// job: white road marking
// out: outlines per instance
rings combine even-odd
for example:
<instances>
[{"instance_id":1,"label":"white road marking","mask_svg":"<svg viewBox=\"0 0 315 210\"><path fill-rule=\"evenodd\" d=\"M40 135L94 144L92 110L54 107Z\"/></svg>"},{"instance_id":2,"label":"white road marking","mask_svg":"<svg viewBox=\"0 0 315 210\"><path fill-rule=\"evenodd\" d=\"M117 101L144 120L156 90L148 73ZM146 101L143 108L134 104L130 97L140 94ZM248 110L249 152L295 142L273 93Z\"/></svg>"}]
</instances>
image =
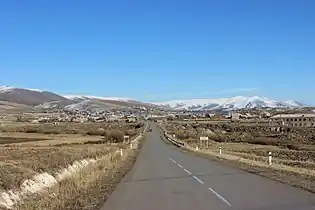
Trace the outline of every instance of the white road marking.
<instances>
[{"instance_id":1,"label":"white road marking","mask_svg":"<svg viewBox=\"0 0 315 210\"><path fill-rule=\"evenodd\" d=\"M177 164L175 160L170 157L169 158L173 163Z\"/></svg>"},{"instance_id":2,"label":"white road marking","mask_svg":"<svg viewBox=\"0 0 315 210\"><path fill-rule=\"evenodd\" d=\"M188 173L189 175L193 174L191 172L184 168L184 171Z\"/></svg>"},{"instance_id":3,"label":"white road marking","mask_svg":"<svg viewBox=\"0 0 315 210\"><path fill-rule=\"evenodd\" d=\"M201 184L205 184L204 183L202 180L195 176L192 177Z\"/></svg>"},{"instance_id":4,"label":"white road marking","mask_svg":"<svg viewBox=\"0 0 315 210\"><path fill-rule=\"evenodd\" d=\"M232 205L223 197L213 189L212 188L208 188L211 192L221 200L227 205L231 207ZM170 157L168 158L175 164L181 168L190 175L191 175L193 174L181 165L176 162L175 160ZM192 176L193 178L201 184L205 184L204 183L202 180L195 176Z\"/></svg>"},{"instance_id":5,"label":"white road marking","mask_svg":"<svg viewBox=\"0 0 315 210\"><path fill-rule=\"evenodd\" d=\"M231 207L231 204L223 197L214 190L211 188L207 188L220 199L226 204Z\"/></svg>"},{"instance_id":6,"label":"white road marking","mask_svg":"<svg viewBox=\"0 0 315 210\"><path fill-rule=\"evenodd\" d=\"M177 163L177 165L181 168L183 168L183 166Z\"/></svg>"}]
</instances>

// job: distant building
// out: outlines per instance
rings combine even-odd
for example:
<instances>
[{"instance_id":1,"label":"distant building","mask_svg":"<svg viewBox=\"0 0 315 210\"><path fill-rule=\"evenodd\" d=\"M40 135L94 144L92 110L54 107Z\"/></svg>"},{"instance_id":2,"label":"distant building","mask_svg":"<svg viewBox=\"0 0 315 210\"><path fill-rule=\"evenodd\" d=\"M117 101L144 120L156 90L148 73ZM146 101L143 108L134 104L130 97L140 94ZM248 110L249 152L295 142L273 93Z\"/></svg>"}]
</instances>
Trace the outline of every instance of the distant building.
<instances>
[{"instance_id":1,"label":"distant building","mask_svg":"<svg viewBox=\"0 0 315 210\"><path fill-rule=\"evenodd\" d=\"M127 117L127 121L130 122L136 122L137 120L137 118L135 117Z\"/></svg>"},{"instance_id":2,"label":"distant building","mask_svg":"<svg viewBox=\"0 0 315 210\"><path fill-rule=\"evenodd\" d=\"M236 122L240 120L240 115L241 114L237 113L232 112L231 115L231 120L232 122Z\"/></svg>"},{"instance_id":3,"label":"distant building","mask_svg":"<svg viewBox=\"0 0 315 210\"><path fill-rule=\"evenodd\" d=\"M271 120L271 124L274 126L286 126L305 127L315 127L315 114L279 114L270 118Z\"/></svg>"}]
</instances>

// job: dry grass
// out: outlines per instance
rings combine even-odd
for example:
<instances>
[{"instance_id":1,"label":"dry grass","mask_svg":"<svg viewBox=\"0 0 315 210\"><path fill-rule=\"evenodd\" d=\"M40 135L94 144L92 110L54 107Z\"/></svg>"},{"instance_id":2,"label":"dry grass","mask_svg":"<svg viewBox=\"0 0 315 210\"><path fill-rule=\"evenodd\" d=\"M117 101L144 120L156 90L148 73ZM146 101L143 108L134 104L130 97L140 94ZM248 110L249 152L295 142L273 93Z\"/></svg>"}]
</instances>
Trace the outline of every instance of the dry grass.
<instances>
[{"instance_id":1,"label":"dry grass","mask_svg":"<svg viewBox=\"0 0 315 210\"><path fill-rule=\"evenodd\" d=\"M188 138L196 139L202 136L207 136L213 140L220 142L229 142L246 143L267 145L282 146L291 149L299 149L301 144L311 145L315 145L315 128L276 127L271 127L267 124L268 125L259 125L255 124L249 125L243 123L235 124L203 124L199 123L189 124L168 123L164 125L164 126L167 131L177 134L181 139L190 139Z\"/></svg>"},{"instance_id":2,"label":"dry grass","mask_svg":"<svg viewBox=\"0 0 315 210\"><path fill-rule=\"evenodd\" d=\"M202 150L197 152L205 153L218 158L234 161L236 161L250 165L262 167L277 170L281 170L279 171L294 173L298 175L315 177L315 172L312 167L310 168L294 167L282 164L279 161L279 159L274 159L273 165L269 165L267 162L268 158L260 157L262 156L244 155L240 155L240 153L229 154L222 153L224 154L219 154L218 152L214 152L210 150Z\"/></svg>"},{"instance_id":3,"label":"dry grass","mask_svg":"<svg viewBox=\"0 0 315 210\"><path fill-rule=\"evenodd\" d=\"M12 146L12 144L16 145L20 143L25 146L26 145L21 143L30 143L35 146L46 144L42 142L47 140L50 144L54 144L54 141L59 141L59 144L73 144L80 143L79 140L85 138L88 142L94 141L94 137L98 137L97 141L117 143L124 141L124 135L128 135L131 139L139 135L144 128L143 124L129 123L101 123L103 124L95 123L78 124L76 123L65 123L58 125L54 125L50 123L42 124L38 125L28 124L22 123L24 124L7 124L4 126L0 127L3 133L2 134L0 130L0 146ZM64 142L70 139L74 140L70 142ZM74 138L78 138L78 142L75 142ZM36 141L36 145L31 143L32 141ZM86 141L81 141L82 144Z\"/></svg>"},{"instance_id":4,"label":"dry grass","mask_svg":"<svg viewBox=\"0 0 315 210\"><path fill-rule=\"evenodd\" d=\"M19 126L16 128L25 128L29 126L33 129L58 129L66 133L71 129L80 129L81 134L56 134L41 132L30 133L14 132L5 132L0 135L0 189L6 190L19 187L22 181L31 177L35 174L45 172L53 174L73 163L75 161L90 158L95 158L109 153L120 148L125 148L126 146L123 142L126 133L134 137L141 132L142 127L138 128L133 128L138 124L104 124L100 125L95 123L93 128L93 124L77 124L72 128L67 123L55 128L52 124L38 125L27 125ZM92 128L102 132L102 136L96 135L82 135Z\"/></svg>"},{"instance_id":5,"label":"dry grass","mask_svg":"<svg viewBox=\"0 0 315 210\"><path fill-rule=\"evenodd\" d=\"M50 138L38 138L22 137L16 137L4 136L0 136L0 144L4 144L17 143L25 142L40 141L53 140Z\"/></svg>"},{"instance_id":6,"label":"dry grass","mask_svg":"<svg viewBox=\"0 0 315 210\"><path fill-rule=\"evenodd\" d=\"M86 168L84 170L70 178L61 182L41 195L36 195L35 198L29 199L25 201L18 206L18 209L24 210L47 209L55 210L66 209L97 209L102 205L113 190L115 186L131 167L137 152L129 150L128 154L122 157L116 154L110 155L107 156L97 163Z\"/></svg>"},{"instance_id":7,"label":"dry grass","mask_svg":"<svg viewBox=\"0 0 315 210\"><path fill-rule=\"evenodd\" d=\"M73 135L69 134L47 135L43 134L31 134L19 133L15 133L8 135L7 134L9 133L4 133L6 134L2 136L10 139L13 140L5 144L0 144L0 148L3 147L43 147L62 146L69 145L83 144L86 142L96 142L102 140L104 140L104 137L98 136L84 136L77 134ZM15 141L15 139L26 139L29 141Z\"/></svg>"},{"instance_id":8,"label":"dry grass","mask_svg":"<svg viewBox=\"0 0 315 210\"><path fill-rule=\"evenodd\" d=\"M240 143L219 143L210 141L208 150L204 145L202 152L216 156L218 156L220 146L224 154L219 157L230 160L234 160L241 161L244 163L256 164L258 166L267 166L272 169L275 167L279 167L282 171L286 171L300 175L314 176L315 180L315 174L313 170L315 166L315 151L305 151L285 149L277 146L263 145L256 145ZM272 153L273 161L273 165L269 167L268 163L268 153L270 150ZM197 144L189 144L189 146L193 151Z\"/></svg>"},{"instance_id":9,"label":"dry grass","mask_svg":"<svg viewBox=\"0 0 315 210\"><path fill-rule=\"evenodd\" d=\"M70 147L65 146L63 147L4 147L0 148L0 181L1 179L0 189L8 190L14 188L18 188L23 180L30 178L35 174L46 172L50 174L55 174L75 161L78 160L90 158L95 158L107 154L119 147L116 145L105 145L89 146L73 145Z\"/></svg>"},{"instance_id":10,"label":"dry grass","mask_svg":"<svg viewBox=\"0 0 315 210\"><path fill-rule=\"evenodd\" d=\"M140 134L144 127L142 125L130 123L105 123L101 124L95 123L80 124L72 123L65 123L58 125L54 125L49 123L32 125L34 124L17 123L15 124L7 124L0 128L4 132L0 134L0 191L12 190L18 190L22 182L38 174L45 172L54 176L63 169L71 165L76 161L84 159L95 159L101 157L105 157L96 163L90 165L71 178L64 180L55 187L42 194L35 194L18 208L21 209L93 209L89 204L98 205L100 200L104 201L104 197L117 183L126 170L130 170L131 163L137 152L124 143L124 135L128 135L133 139ZM125 152L129 151L128 155L121 160L117 152L122 147ZM104 196L99 200L99 196Z\"/></svg>"},{"instance_id":11,"label":"dry grass","mask_svg":"<svg viewBox=\"0 0 315 210\"><path fill-rule=\"evenodd\" d=\"M49 135L52 134L71 134L92 135L96 135L100 136L105 135L103 134L112 130L118 130L123 131L125 135L130 135L131 137L136 135L142 131L144 124L134 123L82 123L84 124L78 123L61 123L58 125L54 125L51 123L36 124L24 123L17 123L15 124L7 124L0 127L0 132L9 133L15 132L22 133L40 133Z\"/></svg>"}]
</instances>

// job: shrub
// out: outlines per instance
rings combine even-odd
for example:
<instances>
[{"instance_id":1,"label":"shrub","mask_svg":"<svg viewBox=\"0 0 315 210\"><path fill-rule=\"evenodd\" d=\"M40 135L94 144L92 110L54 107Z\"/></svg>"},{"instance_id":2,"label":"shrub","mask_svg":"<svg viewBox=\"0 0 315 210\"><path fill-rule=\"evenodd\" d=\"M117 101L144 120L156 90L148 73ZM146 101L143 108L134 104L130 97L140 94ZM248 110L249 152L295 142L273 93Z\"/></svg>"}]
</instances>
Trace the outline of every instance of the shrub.
<instances>
[{"instance_id":1,"label":"shrub","mask_svg":"<svg viewBox=\"0 0 315 210\"><path fill-rule=\"evenodd\" d=\"M253 137L260 137L260 133L257 131L252 131L251 134Z\"/></svg>"},{"instance_id":2,"label":"shrub","mask_svg":"<svg viewBox=\"0 0 315 210\"><path fill-rule=\"evenodd\" d=\"M279 144L276 140L262 139L255 139L253 141L249 141L247 142L251 144L264 145L279 146Z\"/></svg>"},{"instance_id":3,"label":"shrub","mask_svg":"<svg viewBox=\"0 0 315 210\"><path fill-rule=\"evenodd\" d=\"M106 136L107 136L107 139L111 142L115 143L119 143L124 141L124 137L123 133L117 130L112 130L108 132Z\"/></svg>"},{"instance_id":4,"label":"shrub","mask_svg":"<svg viewBox=\"0 0 315 210\"><path fill-rule=\"evenodd\" d=\"M288 149L293 150L299 150L299 147L297 145L289 144L287 146Z\"/></svg>"},{"instance_id":5,"label":"shrub","mask_svg":"<svg viewBox=\"0 0 315 210\"><path fill-rule=\"evenodd\" d=\"M56 130L42 130L44 131L40 131L40 133L49 134L60 134L60 131Z\"/></svg>"},{"instance_id":6,"label":"shrub","mask_svg":"<svg viewBox=\"0 0 315 210\"><path fill-rule=\"evenodd\" d=\"M24 131L26 133L37 133L40 131L36 128L28 127L30 128L25 128Z\"/></svg>"},{"instance_id":7,"label":"shrub","mask_svg":"<svg viewBox=\"0 0 315 210\"><path fill-rule=\"evenodd\" d=\"M104 136L105 134L105 130L103 128L100 128L96 129L90 130L86 132L86 135L95 136Z\"/></svg>"},{"instance_id":8,"label":"shrub","mask_svg":"<svg viewBox=\"0 0 315 210\"><path fill-rule=\"evenodd\" d=\"M180 131L177 131L175 135L176 135L177 138L182 139L188 139L189 137L188 133L187 135L186 132L182 130L178 130Z\"/></svg>"},{"instance_id":9,"label":"shrub","mask_svg":"<svg viewBox=\"0 0 315 210\"><path fill-rule=\"evenodd\" d=\"M210 138L214 141L219 142L225 142L226 140L227 139L223 136L218 134L214 135Z\"/></svg>"},{"instance_id":10,"label":"shrub","mask_svg":"<svg viewBox=\"0 0 315 210\"><path fill-rule=\"evenodd\" d=\"M245 142L250 142L248 143L254 142L257 140L249 133L241 133L243 134L239 136L240 141Z\"/></svg>"},{"instance_id":11,"label":"shrub","mask_svg":"<svg viewBox=\"0 0 315 210\"><path fill-rule=\"evenodd\" d=\"M129 130L125 131L125 135L127 135L131 137L136 136L139 132L138 131L133 129L134 130Z\"/></svg>"},{"instance_id":12,"label":"shrub","mask_svg":"<svg viewBox=\"0 0 315 210\"><path fill-rule=\"evenodd\" d=\"M135 127L135 129L141 128L142 126L142 124L137 124Z\"/></svg>"}]
</instances>

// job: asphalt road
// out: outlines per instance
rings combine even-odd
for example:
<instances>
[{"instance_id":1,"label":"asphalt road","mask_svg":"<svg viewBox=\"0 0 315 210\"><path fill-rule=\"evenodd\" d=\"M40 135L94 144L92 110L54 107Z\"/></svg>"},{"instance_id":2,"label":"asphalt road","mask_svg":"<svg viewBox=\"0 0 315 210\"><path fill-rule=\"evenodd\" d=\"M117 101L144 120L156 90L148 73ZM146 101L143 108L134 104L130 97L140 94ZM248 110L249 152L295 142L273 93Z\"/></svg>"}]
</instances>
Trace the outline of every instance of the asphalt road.
<instances>
[{"instance_id":1,"label":"asphalt road","mask_svg":"<svg viewBox=\"0 0 315 210\"><path fill-rule=\"evenodd\" d=\"M160 139L159 131L157 127L153 126L153 132L149 133L136 162L133 168L119 185L115 191L109 198L101 210L212 210L222 210L226 209L249 210L315 210L315 194L252 174L215 162L183 152L178 148L168 144Z\"/></svg>"}]
</instances>

